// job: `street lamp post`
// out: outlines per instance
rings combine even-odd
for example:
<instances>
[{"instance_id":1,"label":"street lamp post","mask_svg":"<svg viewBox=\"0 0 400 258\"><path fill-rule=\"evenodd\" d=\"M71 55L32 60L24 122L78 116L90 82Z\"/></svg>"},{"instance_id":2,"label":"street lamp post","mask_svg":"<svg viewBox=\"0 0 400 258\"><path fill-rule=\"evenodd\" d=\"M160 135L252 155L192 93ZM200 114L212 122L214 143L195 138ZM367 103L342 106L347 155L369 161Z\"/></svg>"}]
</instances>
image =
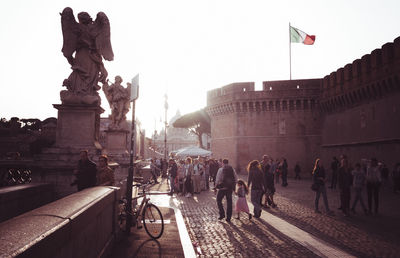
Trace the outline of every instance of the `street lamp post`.
<instances>
[{"instance_id":1,"label":"street lamp post","mask_svg":"<svg viewBox=\"0 0 400 258\"><path fill-rule=\"evenodd\" d=\"M136 75L132 80L130 101L132 101L132 119L131 123L130 156L130 160L128 172L126 194L127 206L126 210L131 211L132 209L132 187L133 183L134 165L134 157L136 148L135 143L136 130L135 119L135 103L139 95L139 75ZM128 211L127 215L125 232L129 235L132 222L132 216Z\"/></svg>"},{"instance_id":2,"label":"street lamp post","mask_svg":"<svg viewBox=\"0 0 400 258\"><path fill-rule=\"evenodd\" d=\"M167 160L167 150L168 152L167 147L167 118L168 102L168 97L166 93L165 95L165 102L164 106L165 110L165 121L164 144L164 158L166 162Z\"/></svg>"}]
</instances>

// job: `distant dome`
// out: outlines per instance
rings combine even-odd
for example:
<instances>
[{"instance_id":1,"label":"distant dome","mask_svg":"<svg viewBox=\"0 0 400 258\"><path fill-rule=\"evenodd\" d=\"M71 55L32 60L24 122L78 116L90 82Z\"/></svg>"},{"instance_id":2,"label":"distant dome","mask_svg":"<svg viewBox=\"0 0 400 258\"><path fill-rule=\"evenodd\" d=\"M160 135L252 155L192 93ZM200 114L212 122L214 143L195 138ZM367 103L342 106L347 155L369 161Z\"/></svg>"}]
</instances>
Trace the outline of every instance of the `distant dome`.
<instances>
[{"instance_id":1,"label":"distant dome","mask_svg":"<svg viewBox=\"0 0 400 258\"><path fill-rule=\"evenodd\" d=\"M172 125L177 119L181 117L181 114L179 110L178 109L175 115L175 116L172 117L169 122L169 125Z\"/></svg>"}]
</instances>

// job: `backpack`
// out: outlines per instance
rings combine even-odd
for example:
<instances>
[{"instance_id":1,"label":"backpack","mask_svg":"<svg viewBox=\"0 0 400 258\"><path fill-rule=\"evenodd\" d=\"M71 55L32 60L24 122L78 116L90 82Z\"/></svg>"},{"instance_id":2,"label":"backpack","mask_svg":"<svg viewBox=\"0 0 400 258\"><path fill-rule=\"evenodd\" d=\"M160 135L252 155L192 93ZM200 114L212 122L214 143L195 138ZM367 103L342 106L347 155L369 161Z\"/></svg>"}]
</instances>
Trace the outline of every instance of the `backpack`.
<instances>
[{"instance_id":1,"label":"backpack","mask_svg":"<svg viewBox=\"0 0 400 258\"><path fill-rule=\"evenodd\" d=\"M231 190L235 189L235 180L233 168L230 166L225 167L227 168L223 168L223 175L222 184L223 188L225 188L229 190Z\"/></svg>"}]
</instances>

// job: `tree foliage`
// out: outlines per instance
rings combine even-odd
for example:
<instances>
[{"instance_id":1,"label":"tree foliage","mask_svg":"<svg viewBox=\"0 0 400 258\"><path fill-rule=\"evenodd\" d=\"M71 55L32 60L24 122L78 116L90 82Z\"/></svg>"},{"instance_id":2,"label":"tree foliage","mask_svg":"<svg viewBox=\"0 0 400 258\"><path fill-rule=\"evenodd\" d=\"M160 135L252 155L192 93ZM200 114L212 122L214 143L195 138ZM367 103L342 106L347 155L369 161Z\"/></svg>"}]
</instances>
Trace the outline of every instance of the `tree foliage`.
<instances>
[{"instance_id":1,"label":"tree foliage","mask_svg":"<svg viewBox=\"0 0 400 258\"><path fill-rule=\"evenodd\" d=\"M202 136L204 133L209 134L211 134L211 122L210 118L204 109L200 110L186 114L177 119L172 125L173 127L178 128L184 128L189 129L190 132L196 135L197 135L200 147L203 148L202 140Z\"/></svg>"}]
</instances>

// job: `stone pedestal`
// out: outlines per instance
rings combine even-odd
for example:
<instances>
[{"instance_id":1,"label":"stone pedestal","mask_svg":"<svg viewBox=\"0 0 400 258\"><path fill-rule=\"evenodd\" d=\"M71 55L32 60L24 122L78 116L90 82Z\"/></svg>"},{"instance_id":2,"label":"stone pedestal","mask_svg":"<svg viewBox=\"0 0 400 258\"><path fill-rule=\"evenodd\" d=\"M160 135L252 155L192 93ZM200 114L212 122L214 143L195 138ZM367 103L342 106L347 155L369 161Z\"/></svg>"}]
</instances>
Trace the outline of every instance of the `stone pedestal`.
<instances>
[{"instance_id":1,"label":"stone pedestal","mask_svg":"<svg viewBox=\"0 0 400 258\"><path fill-rule=\"evenodd\" d=\"M105 131L106 135L106 147L108 154L128 154L127 147L129 131L127 130L107 130Z\"/></svg>"},{"instance_id":2,"label":"stone pedestal","mask_svg":"<svg viewBox=\"0 0 400 258\"><path fill-rule=\"evenodd\" d=\"M35 155L35 163L40 169L39 182L54 184L57 199L77 191L75 186L69 185L74 181L73 171L76 167L78 163L80 151L84 149L88 150L89 158L97 163L98 158L101 153L102 147L98 141L100 125L100 114L105 111L99 106L83 105L77 105L56 104L52 105L58 110L58 116L56 132L56 142L52 147L43 149L41 154Z\"/></svg>"},{"instance_id":3,"label":"stone pedestal","mask_svg":"<svg viewBox=\"0 0 400 258\"><path fill-rule=\"evenodd\" d=\"M69 147L78 148L93 148L102 149L98 141L99 136L100 118L100 114L105 111L100 106L80 105L73 105L55 104L53 105L58 111L58 116L55 146L61 148Z\"/></svg>"},{"instance_id":4,"label":"stone pedestal","mask_svg":"<svg viewBox=\"0 0 400 258\"><path fill-rule=\"evenodd\" d=\"M127 149L128 143L129 131L127 130L122 129L118 130L110 130L110 129L105 131L106 135L106 144L105 149L103 153L107 154L112 160L118 163L123 164L129 162L129 153Z\"/></svg>"}]
</instances>

